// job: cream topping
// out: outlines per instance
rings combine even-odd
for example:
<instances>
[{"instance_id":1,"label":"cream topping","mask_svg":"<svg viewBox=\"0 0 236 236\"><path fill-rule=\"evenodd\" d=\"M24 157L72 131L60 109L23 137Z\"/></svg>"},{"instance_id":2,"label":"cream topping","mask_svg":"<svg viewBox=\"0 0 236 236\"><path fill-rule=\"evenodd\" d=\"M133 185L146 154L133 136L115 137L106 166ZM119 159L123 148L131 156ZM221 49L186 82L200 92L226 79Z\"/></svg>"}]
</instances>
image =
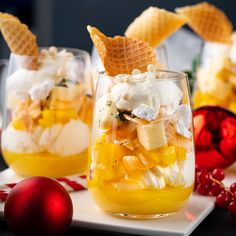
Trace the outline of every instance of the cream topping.
<instances>
[{"instance_id":1,"label":"cream topping","mask_svg":"<svg viewBox=\"0 0 236 236\"><path fill-rule=\"evenodd\" d=\"M154 65L148 65L148 72L142 73L138 70L134 70L131 75L123 74L116 76L117 80L111 91L113 101L118 109L125 111L131 111L133 115L135 115L140 118L145 119L149 121L156 119L160 111L165 114L172 114L176 110L183 95L180 89L174 82L170 81L166 81L157 70Z\"/></svg>"},{"instance_id":2,"label":"cream topping","mask_svg":"<svg viewBox=\"0 0 236 236\"><path fill-rule=\"evenodd\" d=\"M56 47L52 47L47 50L43 49L40 53L39 62L39 68L36 70L29 70L22 68L20 68L10 75L7 80L7 84L6 86L9 96L15 96L19 98L26 98L29 94L33 100L45 99L46 94L50 93L49 88L52 88L52 82L48 82L45 85L45 81L54 81L54 85L58 83L63 79L69 79L73 81L78 81L79 77L79 72L81 69L78 64L74 58L73 54L64 50L57 52ZM12 58L17 61L23 59L18 55L13 55ZM43 96L38 96L39 94ZM37 95L34 94L37 93Z\"/></svg>"}]
</instances>

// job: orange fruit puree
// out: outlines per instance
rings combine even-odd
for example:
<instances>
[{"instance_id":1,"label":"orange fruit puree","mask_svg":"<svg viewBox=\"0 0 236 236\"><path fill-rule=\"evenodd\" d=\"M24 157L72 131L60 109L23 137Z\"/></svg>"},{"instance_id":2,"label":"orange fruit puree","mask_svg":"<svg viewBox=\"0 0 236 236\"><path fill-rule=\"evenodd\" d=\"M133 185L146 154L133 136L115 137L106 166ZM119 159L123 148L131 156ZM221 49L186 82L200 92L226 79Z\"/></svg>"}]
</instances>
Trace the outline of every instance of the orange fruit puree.
<instances>
[{"instance_id":1,"label":"orange fruit puree","mask_svg":"<svg viewBox=\"0 0 236 236\"><path fill-rule=\"evenodd\" d=\"M75 155L67 156L59 156L44 152L42 153L35 153L31 154L25 153L17 153L11 152L7 150L3 150L3 154L5 159L7 163L18 175L25 176L34 176L36 175L52 177L58 177L80 173L85 173L87 165L88 158L87 157L88 153L86 148L83 152Z\"/></svg>"},{"instance_id":2,"label":"orange fruit puree","mask_svg":"<svg viewBox=\"0 0 236 236\"><path fill-rule=\"evenodd\" d=\"M170 213L174 212L178 210L184 205L186 201L189 197L193 190L193 186L187 187L166 187L160 190L154 189L129 190L116 188L109 185L103 184L99 184L95 181L89 181L89 190L98 206L102 208L105 211L112 213L142 214L155 214Z\"/></svg>"}]
</instances>

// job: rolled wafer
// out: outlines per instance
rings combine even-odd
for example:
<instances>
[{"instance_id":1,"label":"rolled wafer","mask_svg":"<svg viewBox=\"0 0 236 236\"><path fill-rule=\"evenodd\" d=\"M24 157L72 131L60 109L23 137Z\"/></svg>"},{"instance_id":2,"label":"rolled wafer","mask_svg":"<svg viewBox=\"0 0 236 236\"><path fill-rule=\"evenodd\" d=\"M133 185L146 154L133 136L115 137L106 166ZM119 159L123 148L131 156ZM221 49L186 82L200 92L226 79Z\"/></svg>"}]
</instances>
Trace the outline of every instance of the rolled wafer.
<instances>
[{"instance_id":1,"label":"rolled wafer","mask_svg":"<svg viewBox=\"0 0 236 236\"><path fill-rule=\"evenodd\" d=\"M0 13L0 29L3 36L12 53L23 56L23 66L27 68L28 69L33 70L37 69L38 63L38 57L39 53L35 35L31 32L25 24L23 24L15 17L5 13Z\"/></svg>"},{"instance_id":2,"label":"rolled wafer","mask_svg":"<svg viewBox=\"0 0 236 236\"><path fill-rule=\"evenodd\" d=\"M203 2L198 4L190 6L186 6L181 8L176 8L176 12L181 16L185 18L190 27L201 37L206 41L224 43L228 43L231 41L231 37L233 30L232 24L226 15L218 8L213 5L206 2Z\"/></svg>"},{"instance_id":3,"label":"rolled wafer","mask_svg":"<svg viewBox=\"0 0 236 236\"><path fill-rule=\"evenodd\" d=\"M186 22L184 18L174 13L155 7L150 7L141 13L142 14L135 19L128 27L125 33L125 36L138 39L149 43L152 47L156 47L158 45L169 36L182 26Z\"/></svg>"},{"instance_id":4,"label":"rolled wafer","mask_svg":"<svg viewBox=\"0 0 236 236\"><path fill-rule=\"evenodd\" d=\"M152 64L157 64L155 52L152 47L147 43L139 40L128 38L121 36L116 36L112 38L105 35L96 28L89 26L87 28L90 34L92 40L100 56L105 69L107 74L113 76L120 74L131 74L132 70L137 69L144 73L147 69L147 65Z\"/></svg>"}]
</instances>

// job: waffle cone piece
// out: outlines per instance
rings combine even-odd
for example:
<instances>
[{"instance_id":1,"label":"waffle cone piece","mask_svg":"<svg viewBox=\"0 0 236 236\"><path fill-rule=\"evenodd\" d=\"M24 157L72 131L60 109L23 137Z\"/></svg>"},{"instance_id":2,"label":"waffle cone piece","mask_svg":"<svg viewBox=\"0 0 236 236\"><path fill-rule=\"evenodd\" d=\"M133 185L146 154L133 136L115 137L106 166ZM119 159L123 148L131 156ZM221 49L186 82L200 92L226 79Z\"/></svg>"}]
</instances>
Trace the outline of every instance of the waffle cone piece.
<instances>
[{"instance_id":1,"label":"waffle cone piece","mask_svg":"<svg viewBox=\"0 0 236 236\"><path fill-rule=\"evenodd\" d=\"M20 20L16 17L10 14L6 13L0 12L0 21L12 19L12 20L16 20L18 21Z\"/></svg>"},{"instance_id":2,"label":"waffle cone piece","mask_svg":"<svg viewBox=\"0 0 236 236\"><path fill-rule=\"evenodd\" d=\"M3 36L6 42L12 53L23 56L21 62L25 68L32 70L33 70L37 69L38 63L38 57L39 53L35 35L33 35L26 25L21 23L17 18L8 14L0 13L0 29Z\"/></svg>"},{"instance_id":3,"label":"waffle cone piece","mask_svg":"<svg viewBox=\"0 0 236 236\"><path fill-rule=\"evenodd\" d=\"M178 29L185 23L185 19L178 15L174 13L155 7L150 7L147 9L129 25L125 33L125 36L138 39L149 43L152 47L156 47L158 45L169 36Z\"/></svg>"},{"instance_id":4,"label":"waffle cone piece","mask_svg":"<svg viewBox=\"0 0 236 236\"><path fill-rule=\"evenodd\" d=\"M185 18L190 27L201 37L206 41L224 43L229 43L232 33L233 29L232 25L230 21L224 13L219 9L213 5L206 2L204 2L192 6L188 6L176 9L176 12L180 15Z\"/></svg>"},{"instance_id":5,"label":"waffle cone piece","mask_svg":"<svg viewBox=\"0 0 236 236\"><path fill-rule=\"evenodd\" d=\"M102 33L95 27L88 26L87 28L90 34L92 40L100 56L105 69L107 74L113 76L120 74L130 74L133 69L138 69L142 72L145 72L147 69L147 65L152 64L157 64L155 52L151 46L147 43L139 40L123 37L122 36L108 37Z\"/></svg>"}]
</instances>

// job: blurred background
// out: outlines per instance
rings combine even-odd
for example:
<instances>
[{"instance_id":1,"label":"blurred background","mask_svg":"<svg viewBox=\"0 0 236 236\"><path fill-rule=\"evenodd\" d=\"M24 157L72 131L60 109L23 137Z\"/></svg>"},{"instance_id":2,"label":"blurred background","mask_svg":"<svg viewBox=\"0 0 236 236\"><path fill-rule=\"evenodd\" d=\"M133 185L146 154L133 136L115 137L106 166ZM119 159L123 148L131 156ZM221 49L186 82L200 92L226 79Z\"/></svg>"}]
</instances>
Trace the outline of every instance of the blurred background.
<instances>
[{"instance_id":1,"label":"blurred background","mask_svg":"<svg viewBox=\"0 0 236 236\"><path fill-rule=\"evenodd\" d=\"M193 4L201 1L191 0L180 0L176 1L170 0L0 0L0 11L7 12L15 15L20 18L21 21L28 25L33 32L37 35L37 41L40 46L47 46L52 45L66 47L74 47L91 51L92 43L86 29L86 25L90 24L97 27L106 34L110 36L119 34L123 34L130 22L149 6L156 6L173 11L175 7ZM233 23L236 25L236 16L235 12L236 6L236 2L232 0L213 0L208 2L213 3L224 11ZM0 57L8 58L9 54L9 51L1 36L0 38Z\"/></svg>"}]
</instances>

